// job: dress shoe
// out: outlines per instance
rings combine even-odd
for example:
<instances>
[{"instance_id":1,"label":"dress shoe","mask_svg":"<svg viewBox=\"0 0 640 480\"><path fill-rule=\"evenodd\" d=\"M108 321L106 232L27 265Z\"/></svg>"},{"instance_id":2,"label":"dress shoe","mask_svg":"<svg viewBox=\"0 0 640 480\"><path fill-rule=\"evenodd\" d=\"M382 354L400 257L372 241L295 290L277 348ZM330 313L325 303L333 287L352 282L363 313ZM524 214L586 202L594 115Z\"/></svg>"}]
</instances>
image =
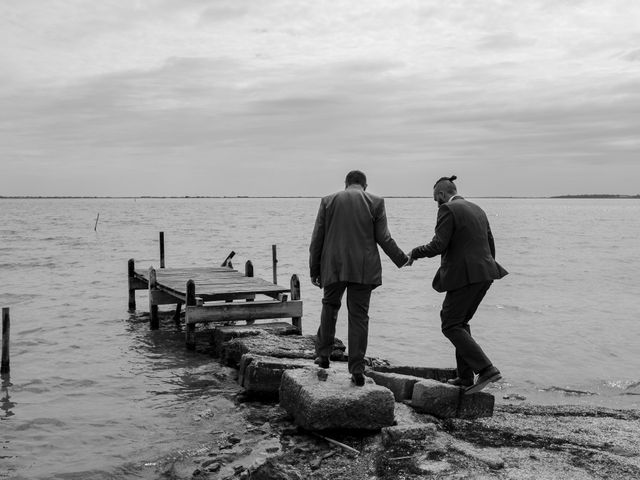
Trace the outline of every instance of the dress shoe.
<instances>
[{"instance_id":1,"label":"dress shoe","mask_svg":"<svg viewBox=\"0 0 640 480\"><path fill-rule=\"evenodd\" d=\"M314 360L314 363L318 365L319 367L324 369L328 369L330 365L329 357L319 356Z\"/></svg>"},{"instance_id":2,"label":"dress shoe","mask_svg":"<svg viewBox=\"0 0 640 480\"><path fill-rule=\"evenodd\" d=\"M479 375L476 381L473 385L465 389L465 394L471 394L479 392L488 384L497 381L501 379L501 374L498 369L493 366L489 366L483 373Z\"/></svg>"},{"instance_id":3,"label":"dress shoe","mask_svg":"<svg viewBox=\"0 0 640 480\"><path fill-rule=\"evenodd\" d=\"M353 373L351 379L353 383L357 386L364 386L365 382L365 378L363 374L361 373Z\"/></svg>"},{"instance_id":4,"label":"dress shoe","mask_svg":"<svg viewBox=\"0 0 640 480\"><path fill-rule=\"evenodd\" d=\"M465 379L459 378L461 377L455 377L457 378L447 380L447 383L454 386L463 387L469 387L473 385L473 378Z\"/></svg>"}]
</instances>

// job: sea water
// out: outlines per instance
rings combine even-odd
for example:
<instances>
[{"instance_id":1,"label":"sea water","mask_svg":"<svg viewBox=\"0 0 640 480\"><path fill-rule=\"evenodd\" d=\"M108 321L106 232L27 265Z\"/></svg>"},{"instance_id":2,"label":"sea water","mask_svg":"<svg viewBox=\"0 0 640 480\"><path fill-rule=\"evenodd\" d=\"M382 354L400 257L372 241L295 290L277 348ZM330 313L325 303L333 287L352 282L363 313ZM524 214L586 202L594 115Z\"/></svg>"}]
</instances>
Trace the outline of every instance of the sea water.
<instances>
[{"instance_id":1,"label":"sea water","mask_svg":"<svg viewBox=\"0 0 640 480\"><path fill-rule=\"evenodd\" d=\"M319 198L238 198L130 199L0 199L0 307L11 308L11 374L3 377L0 392L0 478L147 478L145 469L161 458L190 454L207 440L207 434L236 422L232 400L221 393L220 366L208 356L184 350L184 335L167 319L157 331L149 330L146 292L137 292L138 312L127 312L127 260L134 257L137 267L159 266L158 232L164 231L166 267L217 266L233 250L235 267L242 270L245 260L253 261L256 276L272 279L272 245L277 245L279 283L287 285L292 274L300 277L304 306L303 333L314 334L319 322L321 291L309 283L308 248ZM474 199L488 215L496 241L497 259L511 274L494 283L470 324L474 335L505 379L489 389L500 403L524 397L532 403L640 408L640 355L640 290L637 279L640 269L640 201L618 199ZM439 259L422 259L400 270L382 253L383 285L372 293L368 354L397 364L454 367L453 348L440 332L439 310L443 297L430 287ZM387 198L386 203L390 231L400 247L407 251L432 239L437 207L430 198ZM340 312L337 336L346 341L346 312Z\"/></svg>"}]
</instances>

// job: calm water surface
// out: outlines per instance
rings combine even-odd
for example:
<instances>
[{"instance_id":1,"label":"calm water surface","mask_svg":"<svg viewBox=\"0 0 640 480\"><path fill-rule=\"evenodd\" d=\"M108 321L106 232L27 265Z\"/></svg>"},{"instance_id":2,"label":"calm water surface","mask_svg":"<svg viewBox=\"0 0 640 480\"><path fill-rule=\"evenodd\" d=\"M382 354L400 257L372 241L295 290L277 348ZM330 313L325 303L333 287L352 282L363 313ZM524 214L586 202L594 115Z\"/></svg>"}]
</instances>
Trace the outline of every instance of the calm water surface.
<instances>
[{"instance_id":1,"label":"calm water surface","mask_svg":"<svg viewBox=\"0 0 640 480\"><path fill-rule=\"evenodd\" d=\"M205 355L185 352L182 335L166 319L160 331L149 331L145 292L138 292L138 313L127 313L127 259L135 258L138 266L158 266L158 231L165 231L167 267L217 265L234 249L236 267L251 259L257 276L271 279L271 244L278 245L278 281L286 284L293 273L300 275L304 305L303 330L309 335L317 330L321 292L308 281L307 252L318 199L112 199L0 200L0 306L11 308L11 376L3 378L0 393L0 478L153 478L151 466L160 458L183 455L207 441L208 434L236 421L232 402L219 392L224 389L220 366ZM508 394L524 395L528 402L597 405L640 409L640 358L638 354L640 295L637 278L640 268L640 201L628 200L477 199L490 218L497 245L497 259L511 274L494 284L472 322L473 333L502 372L505 381L491 390L499 401ZM438 259L422 259L409 269L399 270L383 255L384 284L372 296L369 354L400 364L452 367L453 350L438 328L441 297L429 287ZM437 210L432 199L391 199L386 199L390 228L399 245L407 250L431 239ZM346 340L345 316L341 314L337 335Z\"/></svg>"}]
</instances>

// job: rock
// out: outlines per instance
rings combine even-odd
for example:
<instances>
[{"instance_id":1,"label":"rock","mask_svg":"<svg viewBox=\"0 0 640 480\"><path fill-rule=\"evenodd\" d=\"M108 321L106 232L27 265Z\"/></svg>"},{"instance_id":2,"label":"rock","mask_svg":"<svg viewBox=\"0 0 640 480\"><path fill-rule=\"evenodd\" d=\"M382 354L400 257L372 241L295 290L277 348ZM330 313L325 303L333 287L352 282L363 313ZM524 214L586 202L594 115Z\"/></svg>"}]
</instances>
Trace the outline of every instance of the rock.
<instances>
[{"instance_id":1,"label":"rock","mask_svg":"<svg viewBox=\"0 0 640 480\"><path fill-rule=\"evenodd\" d=\"M408 375L393 373L385 373L372 370L367 370L366 375L374 380L376 384L386 387L392 391L397 402L412 398L414 384L422 380L422 378Z\"/></svg>"},{"instance_id":2,"label":"rock","mask_svg":"<svg viewBox=\"0 0 640 480\"><path fill-rule=\"evenodd\" d=\"M238 381L248 395L253 397L258 396L269 398L277 398L279 391L282 375L286 370L293 369L314 367L313 361L309 359L283 358L270 357L251 354L244 354L241 359L240 364Z\"/></svg>"},{"instance_id":3,"label":"rock","mask_svg":"<svg viewBox=\"0 0 640 480\"><path fill-rule=\"evenodd\" d=\"M492 395L482 392L469 395L465 395L461 388L434 380L422 380L414 385L411 406L419 411L433 415L439 418L465 418L469 419L483 417L492 416L495 400Z\"/></svg>"},{"instance_id":4,"label":"rock","mask_svg":"<svg viewBox=\"0 0 640 480\"><path fill-rule=\"evenodd\" d=\"M269 333L275 335L295 335L299 333L298 329L290 323L284 322L273 322L248 325L237 325L219 326L213 329L210 335L210 341L212 349L212 353L216 356L220 356L223 344L235 338L239 338L251 336L257 336L265 333Z\"/></svg>"},{"instance_id":5,"label":"rock","mask_svg":"<svg viewBox=\"0 0 640 480\"><path fill-rule=\"evenodd\" d=\"M288 370L283 373L280 389L280 404L293 418L296 424L308 430L347 429L376 430L393 425L394 417L394 400L392 392L386 388L377 385L368 377L364 386L358 388L352 383L349 373L332 368L328 370L328 380L318 381L317 368Z\"/></svg>"},{"instance_id":6,"label":"rock","mask_svg":"<svg viewBox=\"0 0 640 480\"><path fill-rule=\"evenodd\" d=\"M450 444L450 448L464 455L486 464L490 468L495 470L504 468L504 460L500 457L490 452L473 447L472 445L465 442L458 441L454 441Z\"/></svg>"},{"instance_id":7,"label":"rock","mask_svg":"<svg viewBox=\"0 0 640 480\"><path fill-rule=\"evenodd\" d=\"M441 368L425 367L409 366L387 365L379 365L373 367L373 370L383 373L391 373L404 375L426 379L431 379L443 382L456 377L457 373L455 368Z\"/></svg>"},{"instance_id":8,"label":"rock","mask_svg":"<svg viewBox=\"0 0 640 480\"><path fill-rule=\"evenodd\" d=\"M399 441L402 440L418 440L422 441L434 437L437 433L437 427L433 424L414 423L414 424L388 427L382 428L382 442L385 447L391 447Z\"/></svg>"},{"instance_id":9,"label":"rock","mask_svg":"<svg viewBox=\"0 0 640 480\"><path fill-rule=\"evenodd\" d=\"M315 359L315 342L316 336L309 335L305 336L289 335L285 337L266 333L258 335L236 338L223 343L220 356L223 363L229 366L238 367L241 359L242 355L249 353L256 355L285 358ZM346 348L342 342L336 339L331 359L335 361L343 361L346 357L344 353Z\"/></svg>"},{"instance_id":10,"label":"rock","mask_svg":"<svg viewBox=\"0 0 640 480\"><path fill-rule=\"evenodd\" d=\"M276 463L272 460L267 460L266 462L251 472L250 478L253 480L302 480L302 477L296 469L288 465Z\"/></svg>"}]
</instances>

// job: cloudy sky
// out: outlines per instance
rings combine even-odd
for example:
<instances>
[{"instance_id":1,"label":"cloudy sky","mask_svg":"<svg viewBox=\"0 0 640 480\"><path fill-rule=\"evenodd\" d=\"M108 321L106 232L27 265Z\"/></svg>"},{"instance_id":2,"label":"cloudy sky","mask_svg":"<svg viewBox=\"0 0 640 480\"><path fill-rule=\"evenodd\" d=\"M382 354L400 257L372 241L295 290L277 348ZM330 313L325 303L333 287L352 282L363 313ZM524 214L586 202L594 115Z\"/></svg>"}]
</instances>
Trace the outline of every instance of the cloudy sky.
<instances>
[{"instance_id":1,"label":"cloudy sky","mask_svg":"<svg viewBox=\"0 0 640 480\"><path fill-rule=\"evenodd\" d=\"M469 196L510 195L526 196L595 193L640 194L640 2L636 0L535 0L519 1L351 0L101 0L1 0L0 13L0 195L322 195L340 189L346 171L357 168L367 172L371 191L385 195L429 195L434 180L443 175L458 174L460 191Z\"/></svg>"}]
</instances>

